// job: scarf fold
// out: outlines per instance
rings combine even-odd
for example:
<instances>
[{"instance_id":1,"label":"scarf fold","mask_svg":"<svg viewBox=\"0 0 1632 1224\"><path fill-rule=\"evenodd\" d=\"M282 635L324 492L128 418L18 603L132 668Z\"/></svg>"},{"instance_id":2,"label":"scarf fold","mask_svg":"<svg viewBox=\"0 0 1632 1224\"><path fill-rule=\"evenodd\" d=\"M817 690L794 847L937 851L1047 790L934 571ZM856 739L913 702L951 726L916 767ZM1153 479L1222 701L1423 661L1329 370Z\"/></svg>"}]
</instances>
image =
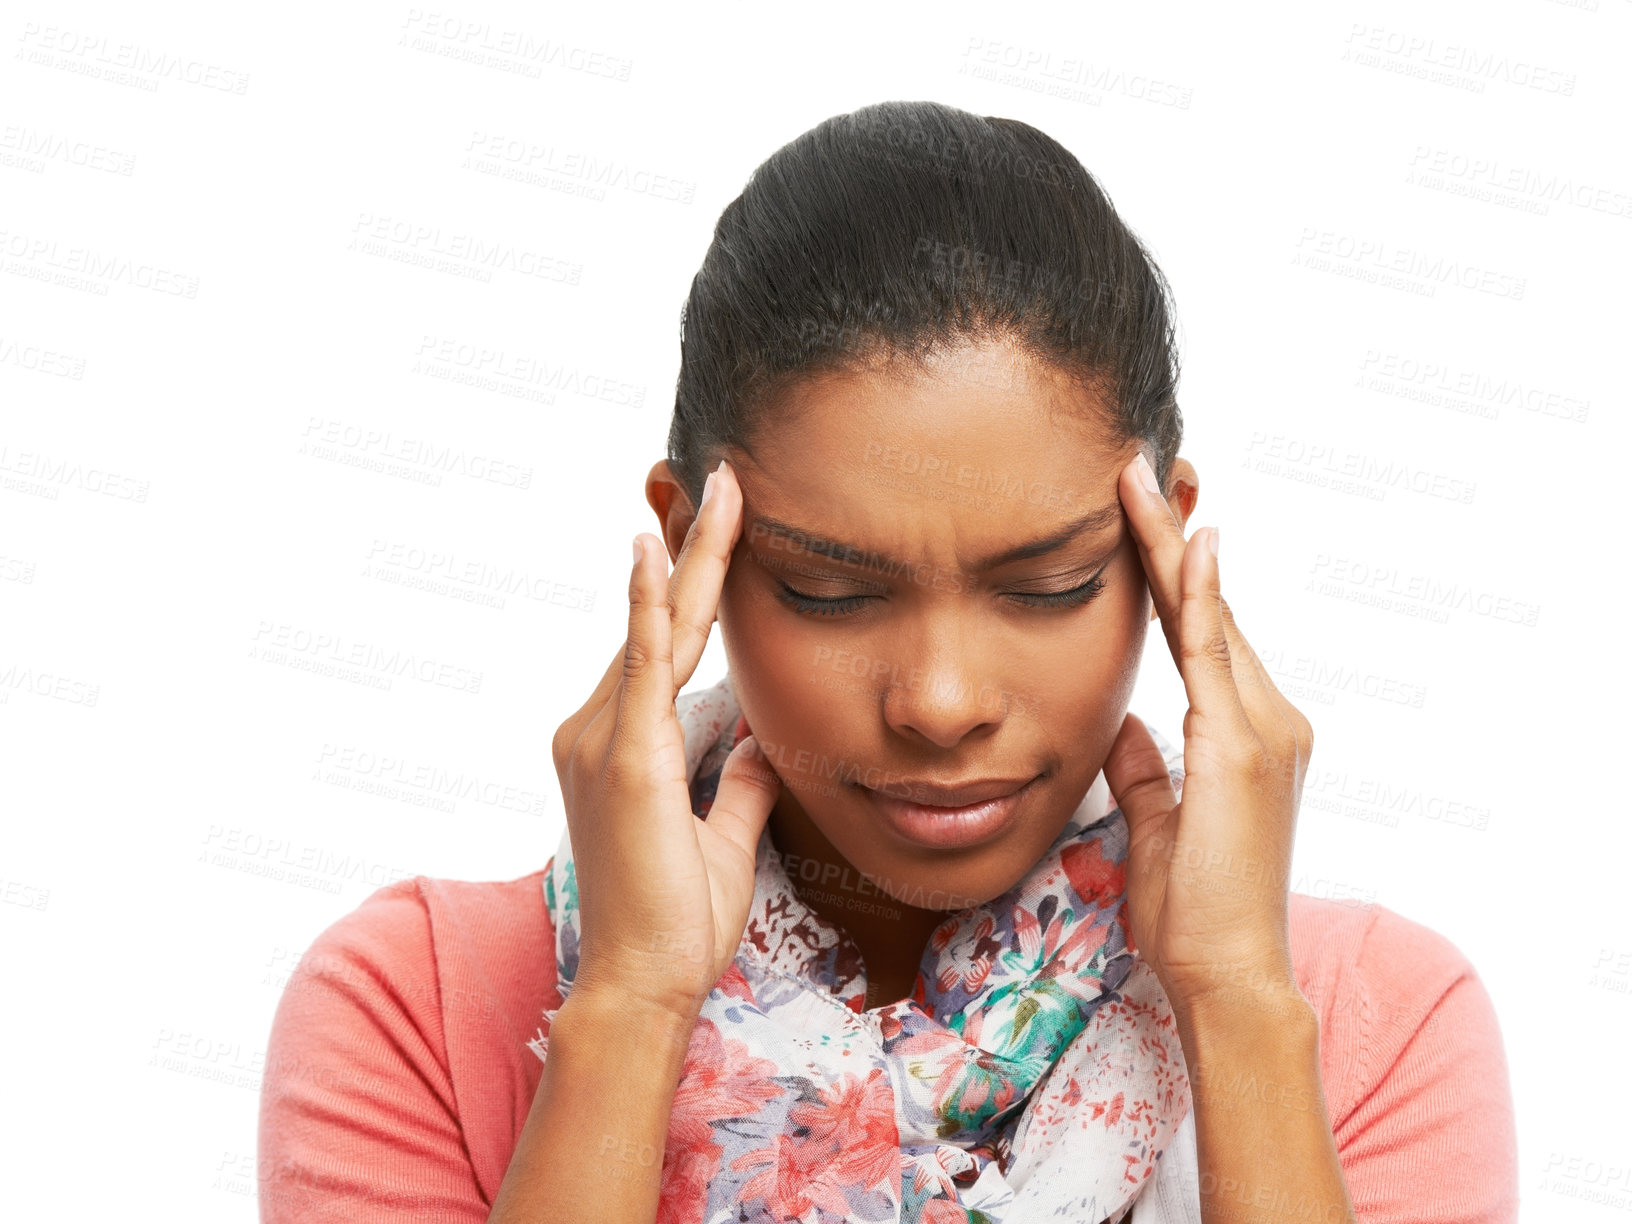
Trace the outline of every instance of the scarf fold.
<instances>
[{"instance_id":1,"label":"scarf fold","mask_svg":"<svg viewBox=\"0 0 1632 1224\"><path fill-rule=\"evenodd\" d=\"M1124 896L1127 826L1101 772L1050 849L1015 887L988 902L949 913L925 947L912 996L868 1011L862 957L848 935L801 900L765 827L758 844L754 896L737 956L704 1001L670 1116L657 1224L847 1224L1027 1224L1031 1221L1122 1222L1191 1108L1190 1086L1170 1004L1149 966L1128 945ZM748 729L726 675L717 685L678 696L693 812L707 818L727 755ZM578 965L578 906L570 840L566 830L544 876L545 899L555 932L559 991L569 995ZM1152 731L1177 789L1182 785L1182 751ZM545 1059L552 1008L530 1049Z\"/></svg>"}]
</instances>

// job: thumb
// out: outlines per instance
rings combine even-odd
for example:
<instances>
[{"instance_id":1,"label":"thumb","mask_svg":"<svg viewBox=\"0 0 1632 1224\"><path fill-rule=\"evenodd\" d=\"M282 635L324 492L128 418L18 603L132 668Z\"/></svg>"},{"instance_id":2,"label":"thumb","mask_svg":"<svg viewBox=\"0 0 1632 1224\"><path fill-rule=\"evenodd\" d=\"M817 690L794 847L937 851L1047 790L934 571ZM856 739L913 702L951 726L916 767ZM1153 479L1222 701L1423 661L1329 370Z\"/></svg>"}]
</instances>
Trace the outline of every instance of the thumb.
<instances>
[{"instance_id":1,"label":"thumb","mask_svg":"<svg viewBox=\"0 0 1632 1224\"><path fill-rule=\"evenodd\" d=\"M750 859L754 858L760 837L781 790L781 779L770 767L754 736L749 735L734 746L722 769L713 803L706 818L708 826L742 849Z\"/></svg>"},{"instance_id":2,"label":"thumb","mask_svg":"<svg viewBox=\"0 0 1632 1224\"><path fill-rule=\"evenodd\" d=\"M1107 783L1128 824L1130 860L1142 861L1151 839L1160 837L1178 802L1166 761L1143 721L1130 712L1126 716L1103 767Z\"/></svg>"}]
</instances>

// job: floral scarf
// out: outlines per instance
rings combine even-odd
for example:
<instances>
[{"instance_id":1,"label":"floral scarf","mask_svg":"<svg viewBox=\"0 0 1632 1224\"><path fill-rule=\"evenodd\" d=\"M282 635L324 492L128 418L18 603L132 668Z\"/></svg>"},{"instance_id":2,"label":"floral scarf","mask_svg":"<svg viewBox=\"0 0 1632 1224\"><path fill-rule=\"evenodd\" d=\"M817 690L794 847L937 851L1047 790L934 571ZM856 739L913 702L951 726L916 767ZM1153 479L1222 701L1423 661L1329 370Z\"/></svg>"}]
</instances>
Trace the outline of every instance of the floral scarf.
<instances>
[{"instance_id":1,"label":"floral scarf","mask_svg":"<svg viewBox=\"0 0 1632 1224\"><path fill-rule=\"evenodd\" d=\"M1101 772L1054 844L1018 884L992 901L949 914L926 946L911 997L867 1011L860 953L847 935L800 900L765 828L758 844L755 892L738 955L704 1000L672 1109L663 1166L658 1224L1028 1224L1032 1221L1123 1222L1190 1109L1190 1087L1170 1004L1148 965L1129 947L1123 898L1127 827ZM678 696L694 813L707 817L728 751L749 731L726 676L716 686ZM563 998L570 992L578 963L578 907L569 836L565 831L543 877ZM1181 754L1153 732L1176 786L1182 782ZM530 1049L545 1059L552 1008Z\"/></svg>"}]
</instances>

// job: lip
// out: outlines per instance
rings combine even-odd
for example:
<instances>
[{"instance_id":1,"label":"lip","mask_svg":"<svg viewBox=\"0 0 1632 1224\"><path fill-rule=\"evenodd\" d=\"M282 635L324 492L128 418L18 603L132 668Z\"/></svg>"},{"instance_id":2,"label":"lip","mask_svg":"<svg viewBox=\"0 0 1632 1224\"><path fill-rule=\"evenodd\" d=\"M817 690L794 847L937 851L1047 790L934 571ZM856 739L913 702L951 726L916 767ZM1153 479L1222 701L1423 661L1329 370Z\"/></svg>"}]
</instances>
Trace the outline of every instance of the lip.
<instances>
[{"instance_id":1,"label":"lip","mask_svg":"<svg viewBox=\"0 0 1632 1224\"><path fill-rule=\"evenodd\" d=\"M952 786L935 786L925 782L904 782L892 789L907 789L911 794L937 798L944 796L959 801L955 804L937 805L908 801L872 788L864 788L891 828L901 837L917 844L939 849L954 849L977 845L1000 835L1011 823L1038 776L1023 780L979 780Z\"/></svg>"},{"instance_id":2,"label":"lip","mask_svg":"<svg viewBox=\"0 0 1632 1224\"><path fill-rule=\"evenodd\" d=\"M904 778L878 789L878 793L919 805L949 808L965 807L1014 793L1034 779L1036 774L1028 777L972 779L956 783L942 783L929 779Z\"/></svg>"}]
</instances>

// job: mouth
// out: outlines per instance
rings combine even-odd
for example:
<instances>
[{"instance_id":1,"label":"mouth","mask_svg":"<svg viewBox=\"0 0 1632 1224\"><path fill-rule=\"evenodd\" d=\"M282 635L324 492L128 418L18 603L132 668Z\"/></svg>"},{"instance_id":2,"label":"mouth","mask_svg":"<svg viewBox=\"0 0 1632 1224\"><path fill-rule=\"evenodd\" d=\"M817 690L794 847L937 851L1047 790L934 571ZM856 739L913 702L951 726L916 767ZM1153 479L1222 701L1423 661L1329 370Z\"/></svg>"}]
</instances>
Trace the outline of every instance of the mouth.
<instances>
[{"instance_id":1,"label":"mouth","mask_svg":"<svg viewBox=\"0 0 1632 1224\"><path fill-rule=\"evenodd\" d=\"M999 779L977 780L949 786L909 780L890 786L889 793L875 788L862 788L895 834L914 844L939 849L955 849L978 845L1001 835L1013 822L1025 799L1031 795L1041 774L1027 779ZM912 798L898 797L902 791Z\"/></svg>"}]
</instances>

